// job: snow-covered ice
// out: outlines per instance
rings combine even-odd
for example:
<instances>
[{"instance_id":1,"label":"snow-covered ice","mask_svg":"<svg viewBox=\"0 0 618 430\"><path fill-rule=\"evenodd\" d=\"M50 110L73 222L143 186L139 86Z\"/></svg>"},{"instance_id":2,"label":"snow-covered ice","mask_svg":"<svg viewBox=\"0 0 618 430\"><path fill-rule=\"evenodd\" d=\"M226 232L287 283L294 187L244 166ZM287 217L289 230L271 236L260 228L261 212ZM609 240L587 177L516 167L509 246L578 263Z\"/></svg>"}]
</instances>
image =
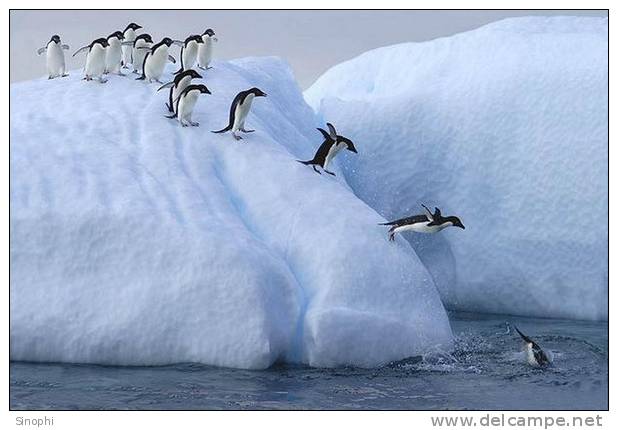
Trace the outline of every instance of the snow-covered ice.
<instances>
[{"instance_id":1,"label":"snow-covered ice","mask_svg":"<svg viewBox=\"0 0 618 430\"><path fill-rule=\"evenodd\" d=\"M192 118L202 126L182 129L177 122L164 118L167 92L154 92L159 86L112 75L107 84L81 81L81 74L74 70L69 78L51 80L43 79L11 85L10 145L10 339L12 360L53 361L135 365L193 362L243 368L264 368L279 360L322 366L353 365L372 366L452 345L449 322L431 276L406 240L391 244L377 224L384 219L354 195L343 178L317 174L294 160L312 154L322 141L315 113L306 105L287 65L276 58L250 58L231 62L215 62L203 80L213 94L200 97ZM230 103L237 92L256 85L269 95L255 101L246 126L257 129L238 144L230 134L218 135L209 132L226 126ZM347 126L338 126L339 133L347 135ZM172 65L164 76L170 79Z\"/></svg>"},{"instance_id":2,"label":"snow-covered ice","mask_svg":"<svg viewBox=\"0 0 618 430\"><path fill-rule=\"evenodd\" d=\"M366 203L388 219L419 212L419 203L440 206L443 213L459 215L467 230L451 229L432 236L406 235L431 273L447 308L546 317L608 319L608 23L606 18L533 17L503 20L470 32L423 43L408 43L373 50L327 71L305 94L306 101L323 117L346 131L359 150L359 157L343 157L335 162L343 169L348 184Z\"/></svg>"}]
</instances>

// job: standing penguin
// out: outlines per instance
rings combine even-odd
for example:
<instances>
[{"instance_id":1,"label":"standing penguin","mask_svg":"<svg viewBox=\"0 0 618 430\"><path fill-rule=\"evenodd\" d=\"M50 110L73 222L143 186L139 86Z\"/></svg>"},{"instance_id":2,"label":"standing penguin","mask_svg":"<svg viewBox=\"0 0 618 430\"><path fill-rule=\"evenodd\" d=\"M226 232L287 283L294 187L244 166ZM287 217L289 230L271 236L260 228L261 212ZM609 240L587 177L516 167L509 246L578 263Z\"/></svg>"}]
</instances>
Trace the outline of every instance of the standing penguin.
<instances>
[{"instance_id":1,"label":"standing penguin","mask_svg":"<svg viewBox=\"0 0 618 430\"><path fill-rule=\"evenodd\" d=\"M180 55L180 60L181 62L180 69L174 73L178 74L186 70L192 68L197 58L199 45L204 43L202 37L199 35L192 35L187 37L182 45Z\"/></svg>"},{"instance_id":2,"label":"standing penguin","mask_svg":"<svg viewBox=\"0 0 618 430\"><path fill-rule=\"evenodd\" d=\"M192 112L195 105L200 94L212 94L205 85L201 84L197 85L193 84L187 86L179 95L175 100L175 114L166 117L169 118L178 118L179 123L184 127L189 125L194 126L199 126L199 123L191 121Z\"/></svg>"},{"instance_id":3,"label":"standing penguin","mask_svg":"<svg viewBox=\"0 0 618 430\"><path fill-rule=\"evenodd\" d=\"M133 42L136 38L136 30L140 29L143 27L133 22L128 24L123 33L124 41L129 42ZM133 57L132 56L134 50L127 45L122 45L122 51L123 55L122 62L124 67L128 69L128 64L135 66Z\"/></svg>"},{"instance_id":4,"label":"standing penguin","mask_svg":"<svg viewBox=\"0 0 618 430\"><path fill-rule=\"evenodd\" d=\"M177 98L178 95L182 93L185 88L191 83L192 79L202 78L202 76L192 69L188 69L180 73L175 76L173 81L165 84L160 87L157 91L159 91L165 88L170 88L169 95L169 99L167 104L166 102L166 106L170 112L175 112L175 105L173 101Z\"/></svg>"},{"instance_id":5,"label":"standing penguin","mask_svg":"<svg viewBox=\"0 0 618 430\"><path fill-rule=\"evenodd\" d=\"M424 205L422 206L426 214L415 215L390 222L378 224L381 225L390 226L389 233L389 240L393 242L395 233L400 233L406 231L412 231L420 233L435 233L452 226L466 229L458 217L454 216L443 217L439 208L435 208L433 215L430 210Z\"/></svg>"},{"instance_id":6,"label":"standing penguin","mask_svg":"<svg viewBox=\"0 0 618 430\"><path fill-rule=\"evenodd\" d=\"M209 28L201 35L203 43L199 45L198 50L198 67L204 70L211 68L209 65L212 60L214 48L214 43L218 41L213 30Z\"/></svg>"},{"instance_id":7,"label":"standing penguin","mask_svg":"<svg viewBox=\"0 0 618 430\"><path fill-rule=\"evenodd\" d=\"M69 75L66 72L65 59L63 50L68 50L70 46L61 43L60 37L57 35L53 35L47 45L37 50L37 54L40 55L44 52L46 52L46 63L48 74L48 79L52 79L58 77L64 77Z\"/></svg>"},{"instance_id":8,"label":"standing penguin","mask_svg":"<svg viewBox=\"0 0 618 430\"><path fill-rule=\"evenodd\" d=\"M547 366L551 364L551 359L535 341L525 335L516 327L514 328L523 340L525 345L526 359L529 365L536 367L543 367Z\"/></svg>"},{"instance_id":9,"label":"standing penguin","mask_svg":"<svg viewBox=\"0 0 618 430\"><path fill-rule=\"evenodd\" d=\"M248 90L240 91L234 99L231 105L229 117L229 125L223 129L216 131L211 131L214 133L223 133L231 130L233 136L237 141L243 138L235 133L239 131L246 133L254 132L256 130L246 130L244 127L245 122L253 101L254 97L267 97L266 93L255 87Z\"/></svg>"},{"instance_id":10,"label":"standing penguin","mask_svg":"<svg viewBox=\"0 0 618 430\"><path fill-rule=\"evenodd\" d=\"M142 75L135 79L140 80L148 79L149 82L155 81L161 83L159 79L163 73L166 64L168 60L175 64L176 60L168 53L169 48L173 43L172 39L165 37L158 43L152 46L148 52L148 48L139 48L147 51L143 61L142 71Z\"/></svg>"},{"instance_id":11,"label":"standing penguin","mask_svg":"<svg viewBox=\"0 0 618 430\"><path fill-rule=\"evenodd\" d=\"M85 75L84 79L88 81L92 80L94 78L98 78L99 82L104 83L108 81L103 78L106 65L106 49L108 45L106 38L100 38L93 41L90 45L82 47L73 54L74 56L81 52L88 51L85 68Z\"/></svg>"},{"instance_id":12,"label":"standing penguin","mask_svg":"<svg viewBox=\"0 0 618 430\"><path fill-rule=\"evenodd\" d=\"M122 32L116 31L107 37L107 41L108 45L106 52L106 68L105 73L114 73L118 74L122 76L121 70L122 64L122 47L123 36Z\"/></svg>"},{"instance_id":13,"label":"standing penguin","mask_svg":"<svg viewBox=\"0 0 618 430\"><path fill-rule=\"evenodd\" d=\"M128 46L132 49L133 69L133 73L137 73L142 74L143 61L145 56L152 46L153 42L152 37L148 34L144 33L137 36L133 42L129 42L125 41L122 43L123 47Z\"/></svg>"},{"instance_id":14,"label":"standing penguin","mask_svg":"<svg viewBox=\"0 0 618 430\"><path fill-rule=\"evenodd\" d=\"M326 169L330 161L344 148L354 153L358 153L352 141L349 139L337 134L335 127L331 124L327 122L328 132L321 128L317 128L322 134L325 139L316 152L313 159L305 161L297 160L299 162L306 165L312 165L313 168L317 173L322 174L317 170L316 166L319 166L328 174L335 176L336 174Z\"/></svg>"}]
</instances>

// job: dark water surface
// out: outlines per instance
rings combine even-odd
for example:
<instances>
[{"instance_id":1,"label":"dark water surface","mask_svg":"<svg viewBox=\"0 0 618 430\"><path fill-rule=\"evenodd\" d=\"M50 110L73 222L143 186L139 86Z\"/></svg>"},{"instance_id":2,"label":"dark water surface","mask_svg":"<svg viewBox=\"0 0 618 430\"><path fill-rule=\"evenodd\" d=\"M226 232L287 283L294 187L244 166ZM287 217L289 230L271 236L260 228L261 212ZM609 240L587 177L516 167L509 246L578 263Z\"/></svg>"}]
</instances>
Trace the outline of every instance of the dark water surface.
<instances>
[{"instance_id":1,"label":"dark water surface","mask_svg":"<svg viewBox=\"0 0 618 430\"><path fill-rule=\"evenodd\" d=\"M402 361L377 369L340 368L336 369L318 369L299 366L281 365L262 371L250 371L218 368L193 364L183 364L159 367L120 367L12 362L10 366L10 406L12 410L98 409L392 409L608 409L608 323L520 318L496 315L450 314L453 331L456 337L456 348L451 354L435 353ZM520 339L511 331L507 334L506 320L517 324L521 330L554 354L554 366L545 370L531 368L523 361Z\"/></svg>"}]
</instances>

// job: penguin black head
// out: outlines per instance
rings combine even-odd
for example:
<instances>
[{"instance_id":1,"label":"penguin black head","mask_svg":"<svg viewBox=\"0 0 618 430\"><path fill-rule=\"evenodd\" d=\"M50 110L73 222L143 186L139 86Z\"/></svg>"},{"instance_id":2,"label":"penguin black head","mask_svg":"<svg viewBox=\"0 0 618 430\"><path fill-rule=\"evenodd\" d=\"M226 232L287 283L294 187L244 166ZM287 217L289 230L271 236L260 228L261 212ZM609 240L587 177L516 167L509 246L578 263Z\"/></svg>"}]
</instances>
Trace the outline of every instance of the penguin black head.
<instances>
[{"instance_id":1,"label":"penguin black head","mask_svg":"<svg viewBox=\"0 0 618 430\"><path fill-rule=\"evenodd\" d=\"M324 136L324 137L333 141L336 143L346 143L346 149L354 153L358 153L352 141L344 136L338 135L335 128L331 123L327 123L327 126L330 132L327 132L319 127L318 129Z\"/></svg>"},{"instance_id":2,"label":"penguin black head","mask_svg":"<svg viewBox=\"0 0 618 430\"><path fill-rule=\"evenodd\" d=\"M149 43L154 43L150 34L145 33L136 37L136 41L141 39Z\"/></svg>"},{"instance_id":3,"label":"penguin black head","mask_svg":"<svg viewBox=\"0 0 618 430\"><path fill-rule=\"evenodd\" d=\"M207 36L212 37L216 34L215 33L211 28L209 28L201 35L209 35Z\"/></svg>"},{"instance_id":4,"label":"penguin black head","mask_svg":"<svg viewBox=\"0 0 618 430\"><path fill-rule=\"evenodd\" d=\"M126 32L129 29L136 30L141 28L143 27L133 22L129 24L128 24L124 31Z\"/></svg>"},{"instance_id":5,"label":"penguin black head","mask_svg":"<svg viewBox=\"0 0 618 430\"><path fill-rule=\"evenodd\" d=\"M462 223L458 217L454 216L443 217L443 222L448 222L449 220L452 224L452 226L462 228L460 229L465 229L465 227Z\"/></svg>"},{"instance_id":6,"label":"penguin black head","mask_svg":"<svg viewBox=\"0 0 618 430\"><path fill-rule=\"evenodd\" d=\"M99 44L103 46L104 47L108 47L109 45L106 39L104 38L100 38L95 40L91 43L91 47L92 47L97 44Z\"/></svg>"},{"instance_id":7,"label":"penguin black head","mask_svg":"<svg viewBox=\"0 0 618 430\"><path fill-rule=\"evenodd\" d=\"M267 94L263 92L263 91L256 87L254 87L247 91L250 93L254 94L255 97L266 97L267 95Z\"/></svg>"},{"instance_id":8,"label":"penguin black head","mask_svg":"<svg viewBox=\"0 0 618 430\"><path fill-rule=\"evenodd\" d=\"M350 139L338 135L337 137L337 141L340 142L342 142L346 144L346 149L354 153L357 153L357 151L353 143Z\"/></svg>"},{"instance_id":9,"label":"penguin black head","mask_svg":"<svg viewBox=\"0 0 618 430\"><path fill-rule=\"evenodd\" d=\"M53 35L50 40L50 42L53 42L58 44L60 43L60 39L59 35Z\"/></svg>"},{"instance_id":10,"label":"penguin black head","mask_svg":"<svg viewBox=\"0 0 618 430\"><path fill-rule=\"evenodd\" d=\"M186 38L184 43L185 45L186 46L189 42L194 41L198 43L204 43L202 37L199 35L192 35Z\"/></svg>"},{"instance_id":11,"label":"penguin black head","mask_svg":"<svg viewBox=\"0 0 618 430\"><path fill-rule=\"evenodd\" d=\"M115 32L111 34L107 37L107 41L111 40L110 39L115 37L119 39L120 40L124 40L124 36L122 32L118 31Z\"/></svg>"},{"instance_id":12,"label":"penguin black head","mask_svg":"<svg viewBox=\"0 0 618 430\"><path fill-rule=\"evenodd\" d=\"M200 92L206 94L212 94L208 88L203 84L200 84L195 86L195 89L199 89Z\"/></svg>"},{"instance_id":13,"label":"penguin black head","mask_svg":"<svg viewBox=\"0 0 618 430\"><path fill-rule=\"evenodd\" d=\"M189 76L193 79L199 79L203 77L199 74L199 73L192 69L189 69L185 71L183 77L188 76Z\"/></svg>"},{"instance_id":14,"label":"penguin black head","mask_svg":"<svg viewBox=\"0 0 618 430\"><path fill-rule=\"evenodd\" d=\"M173 40L172 39L168 37L164 37L161 41L161 43L169 47L173 44Z\"/></svg>"}]
</instances>

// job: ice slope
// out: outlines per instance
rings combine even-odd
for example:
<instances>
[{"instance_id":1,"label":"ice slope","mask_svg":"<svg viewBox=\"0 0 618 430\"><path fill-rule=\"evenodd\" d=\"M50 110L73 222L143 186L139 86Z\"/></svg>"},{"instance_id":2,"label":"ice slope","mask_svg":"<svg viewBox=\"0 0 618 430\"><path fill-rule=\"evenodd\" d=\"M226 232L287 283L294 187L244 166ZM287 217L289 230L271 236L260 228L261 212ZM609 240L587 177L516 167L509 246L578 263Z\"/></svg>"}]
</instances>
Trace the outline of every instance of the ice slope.
<instances>
[{"instance_id":1,"label":"ice slope","mask_svg":"<svg viewBox=\"0 0 618 430\"><path fill-rule=\"evenodd\" d=\"M10 190L10 343L12 360L53 361L137 365L193 362L243 368L264 368L279 360L307 363L314 366L375 365L451 345L451 328L431 277L408 243L389 244L375 224L383 219L353 194L343 179L319 175L294 160L322 143L314 113L305 103L287 65L276 58L251 58L214 64L204 80L214 95L200 97L193 118L201 127L185 128L163 117L167 92L155 93L157 85L114 76L105 84L81 81L78 70L65 79L44 79L11 85ZM226 125L231 101L238 91L258 85L269 97L255 101L246 126L257 129L239 144L229 136L209 133Z\"/></svg>"},{"instance_id":2,"label":"ice slope","mask_svg":"<svg viewBox=\"0 0 618 430\"><path fill-rule=\"evenodd\" d=\"M504 20L467 33L423 43L409 43L373 50L329 70L305 93L305 98L320 115L344 128L360 149L359 156L337 160L354 192L387 219L418 212L420 202L441 207L444 213L460 216L467 230L446 230L436 236L406 236L433 276L447 308L463 310L582 319L607 319L608 281L608 107L607 20L599 18L539 17Z\"/></svg>"}]
</instances>

